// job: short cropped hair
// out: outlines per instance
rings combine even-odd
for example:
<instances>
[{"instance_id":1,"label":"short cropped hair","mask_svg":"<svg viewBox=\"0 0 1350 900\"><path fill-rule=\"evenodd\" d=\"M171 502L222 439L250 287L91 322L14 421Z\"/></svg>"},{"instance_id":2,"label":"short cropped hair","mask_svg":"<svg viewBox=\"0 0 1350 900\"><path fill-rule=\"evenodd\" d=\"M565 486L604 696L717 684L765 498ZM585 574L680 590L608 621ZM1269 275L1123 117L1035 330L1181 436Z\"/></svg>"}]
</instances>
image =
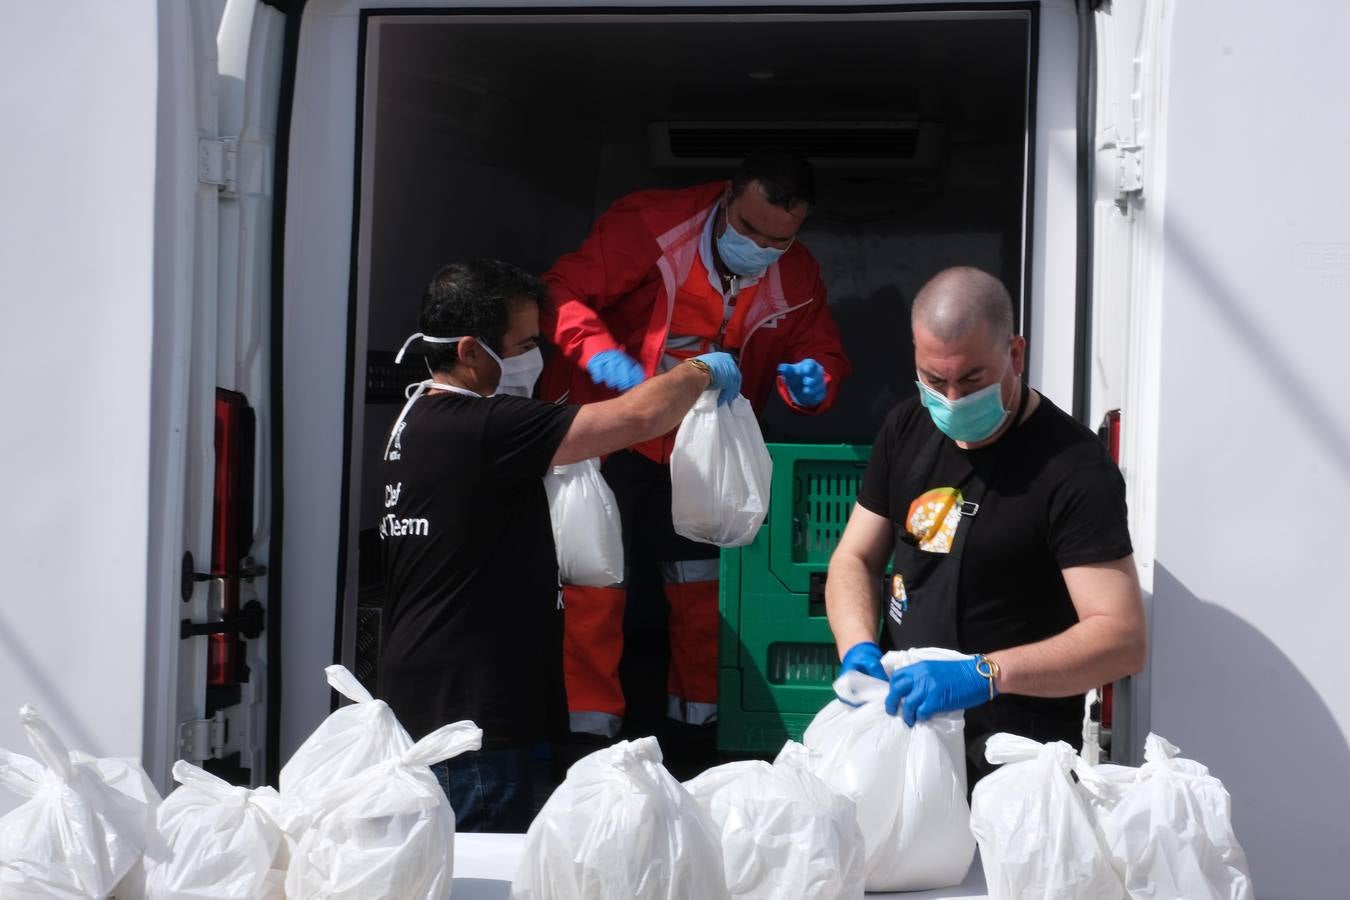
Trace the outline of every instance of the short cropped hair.
<instances>
[{"instance_id":1,"label":"short cropped hair","mask_svg":"<svg viewBox=\"0 0 1350 900\"><path fill-rule=\"evenodd\" d=\"M443 266L424 290L418 328L427 336L444 337L472 336L485 342L500 356L511 309L520 302L544 303L548 290L540 279L509 263L491 259L476 259ZM436 372L451 372L458 361L457 345L423 342L423 350L429 367Z\"/></svg>"},{"instance_id":2,"label":"short cropped hair","mask_svg":"<svg viewBox=\"0 0 1350 900\"><path fill-rule=\"evenodd\" d=\"M791 151L777 147L766 147L754 151L744 159L732 180L732 198L737 197L753 181L759 181L770 204L789 210L801 202L813 207L816 197L815 171L806 159Z\"/></svg>"}]
</instances>

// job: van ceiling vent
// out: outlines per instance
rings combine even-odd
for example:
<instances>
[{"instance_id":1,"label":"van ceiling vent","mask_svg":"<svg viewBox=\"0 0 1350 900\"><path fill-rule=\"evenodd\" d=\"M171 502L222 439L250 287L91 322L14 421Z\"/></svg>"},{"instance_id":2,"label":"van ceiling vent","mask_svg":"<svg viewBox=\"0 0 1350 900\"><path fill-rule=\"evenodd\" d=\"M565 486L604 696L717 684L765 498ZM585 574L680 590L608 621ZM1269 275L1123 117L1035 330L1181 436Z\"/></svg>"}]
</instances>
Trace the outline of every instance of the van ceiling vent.
<instances>
[{"instance_id":1,"label":"van ceiling vent","mask_svg":"<svg viewBox=\"0 0 1350 900\"><path fill-rule=\"evenodd\" d=\"M694 166L732 166L754 149L772 145L786 148L808 158L820 166L854 166L922 168L937 164L943 137L941 126L924 123L656 123L650 126L649 133L654 165L669 167Z\"/></svg>"}]
</instances>

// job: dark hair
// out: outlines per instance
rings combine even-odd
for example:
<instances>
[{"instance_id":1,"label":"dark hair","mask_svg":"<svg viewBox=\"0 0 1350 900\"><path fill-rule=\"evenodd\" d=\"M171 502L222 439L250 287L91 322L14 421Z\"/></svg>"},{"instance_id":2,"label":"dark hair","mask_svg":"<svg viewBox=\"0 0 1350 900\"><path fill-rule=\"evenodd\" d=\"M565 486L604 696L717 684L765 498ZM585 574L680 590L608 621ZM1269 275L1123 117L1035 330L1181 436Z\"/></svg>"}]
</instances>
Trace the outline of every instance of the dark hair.
<instances>
[{"instance_id":1,"label":"dark hair","mask_svg":"<svg viewBox=\"0 0 1350 900\"><path fill-rule=\"evenodd\" d=\"M738 197L750 182L759 181L770 203L788 210L802 201L811 206L815 203L815 178L813 168L806 159L786 149L778 147L766 147L754 151L744 159L732 180L732 197Z\"/></svg>"},{"instance_id":2,"label":"dark hair","mask_svg":"<svg viewBox=\"0 0 1350 900\"><path fill-rule=\"evenodd\" d=\"M418 329L428 336L440 337L471 336L483 340L500 356L511 309L521 301L543 304L548 290L540 279L511 264L491 259L477 259L446 265L437 272L424 291ZM458 361L457 345L423 342L421 347L432 371L450 372Z\"/></svg>"}]
</instances>

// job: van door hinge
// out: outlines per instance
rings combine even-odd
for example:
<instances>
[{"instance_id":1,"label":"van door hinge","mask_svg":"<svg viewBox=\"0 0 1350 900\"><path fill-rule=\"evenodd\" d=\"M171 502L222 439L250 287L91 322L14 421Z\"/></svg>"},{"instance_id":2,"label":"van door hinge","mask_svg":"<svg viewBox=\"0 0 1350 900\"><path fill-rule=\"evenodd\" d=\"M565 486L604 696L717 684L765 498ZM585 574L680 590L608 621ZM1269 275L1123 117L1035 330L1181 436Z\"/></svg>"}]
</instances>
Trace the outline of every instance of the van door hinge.
<instances>
[{"instance_id":1,"label":"van door hinge","mask_svg":"<svg viewBox=\"0 0 1350 900\"><path fill-rule=\"evenodd\" d=\"M218 710L211 719L190 720L179 724L179 755L184 759L191 761L222 757L228 740L228 724L223 710Z\"/></svg>"},{"instance_id":2,"label":"van door hinge","mask_svg":"<svg viewBox=\"0 0 1350 900\"><path fill-rule=\"evenodd\" d=\"M1098 150L1115 150L1115 177L1116 203L1123 207L1129 203L1131 198L1143 193L1143 146L1135 142L1132 138L1123 136L1115 126L1109 126L1099 134Z\"/></svg>"},{"instance_id":3,"label":"van door hinge","mask_svg":"<svg viewBox=\"0 0 1350 900\"><path fill-rule=\"evenodd\" d=\"M237 194L238 184L237 176L238 162L238 154L237 141L229 138L198 140L198 179L199 183L217 186L222 193L232 196Z\"/></svg>"}]
</instances>

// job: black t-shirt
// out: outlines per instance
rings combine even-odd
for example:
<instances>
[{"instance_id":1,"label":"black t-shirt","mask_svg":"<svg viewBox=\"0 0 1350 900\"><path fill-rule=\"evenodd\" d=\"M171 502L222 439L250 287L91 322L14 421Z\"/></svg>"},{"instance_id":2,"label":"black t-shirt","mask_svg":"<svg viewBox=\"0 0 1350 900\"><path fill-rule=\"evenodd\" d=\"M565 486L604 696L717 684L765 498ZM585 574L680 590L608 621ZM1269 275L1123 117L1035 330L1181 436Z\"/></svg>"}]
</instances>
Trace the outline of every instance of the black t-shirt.
<instances>
[{"instance_id":1,"label":"black t-shirt","mask_svg":"<svg viewBox=\"0 0 1350 900\"><path fill-rule=\"evenodd\" d=\"M412 406L381 467L386 507L380 530L384 541L387 596L380 662L380 691L414 739L452 721L471 719L484 730L484 749L519 745L552 737L567 726L562 664L563 627L556 558L543 478L578 409L510 396L483 398L452 393L424 395Z\"/></svg>"},{"instance_id":2,"label":"black t-shirt","mask_svg":"<svg viewBox=\"0 0 1350 900\"><path fill-rule=\"evenodd\" d=\"M954 574L941 569L960 529L968 528L958 563L955 615L956 650L968 653L988 652L1038 641L1062 632L1079 621L1060 571L1065 568L1120 559L1131 554L1123 478L1095 435L1043 397L1032 414L987 447L967 451L939 434L918 398L901 403L891 412L875 442L857 500L863 508L887 518L932 568L934 584ZM888 629L904 647L921 645L905 641L904 612L912 603L931 602L922 583L896 587L892 578L893 595L885 598ZM1082 721L1082 695L1068 698L1003 697L997 707L1013 705L1067 722Z\"/></svg>"}]
</instances>

